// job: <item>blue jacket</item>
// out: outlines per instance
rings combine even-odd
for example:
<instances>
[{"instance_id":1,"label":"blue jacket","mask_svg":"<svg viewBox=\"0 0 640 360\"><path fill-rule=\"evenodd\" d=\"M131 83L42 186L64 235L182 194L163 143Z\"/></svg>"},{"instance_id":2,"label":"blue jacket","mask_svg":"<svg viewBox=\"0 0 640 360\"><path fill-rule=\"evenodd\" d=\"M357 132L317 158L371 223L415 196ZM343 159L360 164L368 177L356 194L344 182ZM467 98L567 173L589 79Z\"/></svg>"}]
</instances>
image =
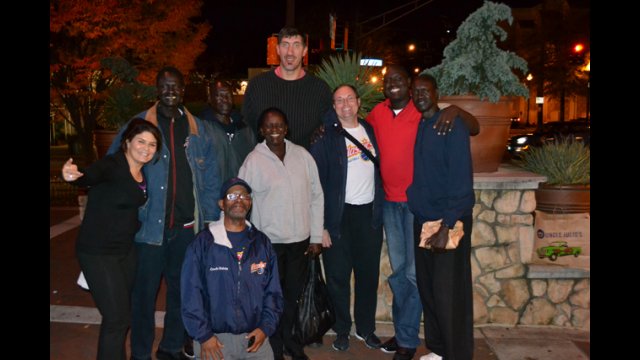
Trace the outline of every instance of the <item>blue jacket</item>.
<instances>
[{"instance_id":1,"label":"blue jacket","mask_svg":"<svg viewBox=\"0 0 640 360\"><path fill-rule=\"evenodd\" d=\"M223 182L232 177L237 176L238 171L248 154L255 148L256 142L256 138L253 131L243 120L239 112L232 111L230 115L232 123L235 124L235 132L229 136L226 132L221 123L215 118L215 113L211 107L208 107L200 113L199 118L203 120L216 149L218 166L220 166L221 179Z\"/></svg>"},{"instance_id":2,"label":"blue jacket","mask_svg":"<svg viewBox=\"0 0 640 360\"><path fill-rule=\"evenodd\" d=\"M218 333L241 334L259 328L268 336L273 335L283 310L283 296L279 280L276 254L268 237L247 221L249 242L241 261L238 261L229 239L222 219L210 224L208 229L201 231L187 248L181 274L182 318L187 332L195 339L201 343Z\"/></svg>"},{"instance_id":3,"label":"blue jacket","mask_svg":"<svg viewBox=\"0 0 640 360\"><path fill-rule=\"evenodd\" d=\"M414 168L413 183L407 188L408 206L419 223L441 219L449 228L453 228L455 222L464 216L472 214L475 202L469 133L467 128L459 117L455 118L453 127L450 133L445 136L437 135L437 131L433 127L442 112L440 111L428 119L420 119L414 150Z\"/></svg>"},{"instance_id":4,"label":"blue jacket","mask_svg":"<svg viewBox=\"0 0 640 360\"><path fill-rule=\"evenodd\" d=\"M311 144L310 152L316 162L325 198L324 205L324 227L329 233L333 239L340 238L340 226L343 214L345 201L348 163L347 162L347 152L345 144L345 137L342 133L342 127L337 117L336 111L332 109L326 113L323 120L324 134ZM375 165L374 194L372 221L371 226L377 229L382 223L382 205L384 198L384 194L379 167ZM364 127L373 145L378 158L380 154L373 128L365 121L358 119L359 123Z\"/></svg>"},{"instance_id":5,"label":"blue jacket","mask_svg":"<svg viewBox=\"0 0 640 360\"><path fill-rule=\"evenodd\" d=\"M193 176L195 204L195 232L199 231L204 227L204 223L213 221L218 219L220 214L217 202L221 185L218 166L214 147L202 121L190 114L186 108L181 107L188 117L190 133L186 150L187 159L191 168ZM138 215L141 225L135 237L135 242L157 245L161 245L163 240L167 193L170 164L170 155L166 140L168 136L163 134L162 149L158 149L158 161L153 160L143 167L144 176L147 182L148 200L139 210ZM135 116L144 118L157 126L158 124L156 113L157 102L153 107ZM110 147L108 153L114 153L119 148L121 135L129 124L125 124Z\"/></svg>"}]
</instances>

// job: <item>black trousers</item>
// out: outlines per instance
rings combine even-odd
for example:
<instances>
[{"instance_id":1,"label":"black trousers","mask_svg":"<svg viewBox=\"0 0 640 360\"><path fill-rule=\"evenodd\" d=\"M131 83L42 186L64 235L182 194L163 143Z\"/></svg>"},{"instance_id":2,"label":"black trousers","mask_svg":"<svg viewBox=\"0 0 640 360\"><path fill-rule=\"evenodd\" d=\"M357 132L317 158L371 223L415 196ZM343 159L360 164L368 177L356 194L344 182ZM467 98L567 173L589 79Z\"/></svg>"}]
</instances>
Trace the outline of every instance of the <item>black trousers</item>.
<instances>
[{"instance_id":1,"label":"black trousers","mask_svg":"<svg viewBox=\"0 0 640 360\"><path fill-rule=\"evenodd\" d=\"M291 354L300 356L303 352L303 345L294 341L291 335L295 312L297 304L297 300L303 288L307 276L308 266L308 258L304 254L308 248L310 242L308 238L299 242L288 244L272 244L277 256L279 276L284 298L284 307L282 316L274 334L269 339L275 358L281 358L285 346Z\"/></svg>"},{"instance_id":2,"label":"black trousers","mask_svg":"<svg viewBox=\"0 0 640 360\"><path fill-rule=\"evenodd\" d=\"M350 283L352 271L355 279L354 290L354 316L357 332L365 336L375 331L375 320L382 239L382 226L377 229L372 228L372 203L363 205L355 205L345 204L340 231L340 236L332 239L332 247L323 249L322 255L328 290L336 312L336 322L332 329L339 335L345 335L349 334L352 324L350 309L351 288Z\"/></svg>"},{"instance_id":3,"label":"black trousers","mask_svg":"<svg viewBox=\"0 0 640 360\"><path fill-rule=\"evenodd\" d=\"M77 256L81 268L85 276L92 297L102 317L99 336L97 360L126 360L125 338L131 322L131 310L130 301L135 269L135 249L132 245L130 251L123 255L96 255L77 252Z\"/></svg>"},{"instance_id":4,"label":"black trousers","mask_svg":"<svg viewBox=\"0 0 640 360\"><path fill-rule=\"evenodd\" d=\"M473 356L473 307L471 266L470 261L472 220L472 216L466 216L459 220L463 222L464 235L460 242L458 248L440 253L418 247L422 224L414 219L414 231L417 284L424 312L424 322L425 344L429 349L447 360L471 360Z\"/></svg>"}]
</instances>

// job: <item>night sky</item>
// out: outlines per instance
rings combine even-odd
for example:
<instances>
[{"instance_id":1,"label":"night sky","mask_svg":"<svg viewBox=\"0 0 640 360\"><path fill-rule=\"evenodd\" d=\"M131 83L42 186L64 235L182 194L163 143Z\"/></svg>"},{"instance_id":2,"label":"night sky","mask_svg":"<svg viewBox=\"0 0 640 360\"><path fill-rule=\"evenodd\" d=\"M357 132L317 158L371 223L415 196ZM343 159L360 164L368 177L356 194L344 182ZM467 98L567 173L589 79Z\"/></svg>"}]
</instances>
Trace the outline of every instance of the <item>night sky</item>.
<instances>
[{"instance_id":1,"label":"night sky","mask_svg":"<svg viewBox=\"0 0 640 360\"><path fill-rule=\"evenodd\" d=\"M217 71L245 77L247 67L266 67L266 39L273 33L277 33L286 23L286 0L261 1L257 0L232 0L227 2L217 1L205 1L203 8L203 15L213 27L206 41L208 48L198 59L196 63L198 69L206 74ZM302 31L310 34L310 48L318 47L320 34L328 39L329 12L337 13L338 21L348 21L352 24L393 9L410 2L409 0L354 0L304 1L298 0L295 5L296 14L295 25ZM439 36L448 28L455 34L458 25L473 11L482 5L483 0L432 0L430 3L388 26L394 42L403 43L425 40ZM541 0L508 0L503 2L512 7L528 7L536 5ZM579 2L588 4L588 0ZM353 40L350 36L350 47Z\"/></svg>"}]
</instances>

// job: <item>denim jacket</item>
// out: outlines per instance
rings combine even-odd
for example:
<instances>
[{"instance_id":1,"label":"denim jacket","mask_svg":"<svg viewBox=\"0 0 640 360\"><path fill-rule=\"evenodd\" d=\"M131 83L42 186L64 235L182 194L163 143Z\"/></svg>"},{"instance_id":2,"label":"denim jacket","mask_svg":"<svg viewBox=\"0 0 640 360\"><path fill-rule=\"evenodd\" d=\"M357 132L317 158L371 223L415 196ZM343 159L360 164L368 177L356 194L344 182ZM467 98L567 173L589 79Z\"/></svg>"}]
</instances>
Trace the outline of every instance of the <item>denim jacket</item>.
<instances>
[{"instance_id":1,"label":"denim jacket","mask_svg":"<svg viewBox=\"0 0 640 360\"><path fill-rule=\"evenodd\" d=\"M340 237L340 226L344 210L348 164L347 163L347 152L345 144L345 137L342 133L342 127L333 108L324 115L324 132L316 141L312 140L310 152L316 162L325 198L324 227L333 239ZM377 165L374 170L374 195L371 227L378 228L382 223L382 206L384 195L379 167ZM373 129L366 121L358 119L359 124L364 127L378 157L380 153Z\"/></svg>"},{"instance_id":2,"label":"denim jacket","mask_svg":"<svg viewBox=\"0 0 640 360\"><path fill-rule=\"evenodd\" d=\"M220 213L217 203L221 185L218 166L214 148L202 121L190 114L186 108L180 107L187 115L190 134L188 138L189 145L186 149L186 154L193 176L195 207L194 217L195 221L194 232L198 232L204 228L205 222L211 222L219 219ZM148 195L148 201L139 210L138 215L141 225L135 237L135 242L157 245L161 245L163 240L165 224L165 216L170 164L170 155L166 140L167 136L163 134L163 145L156 155L157 159L151 161L142 168L147 183ZM157 126L158 124L156 113L158 102L153 107L135 116L146 119ZM129 124L125 124L120 130L116 138L110 147L108 153L113 153L119 148L121 135Z\"/></svg>"}]
</instances>

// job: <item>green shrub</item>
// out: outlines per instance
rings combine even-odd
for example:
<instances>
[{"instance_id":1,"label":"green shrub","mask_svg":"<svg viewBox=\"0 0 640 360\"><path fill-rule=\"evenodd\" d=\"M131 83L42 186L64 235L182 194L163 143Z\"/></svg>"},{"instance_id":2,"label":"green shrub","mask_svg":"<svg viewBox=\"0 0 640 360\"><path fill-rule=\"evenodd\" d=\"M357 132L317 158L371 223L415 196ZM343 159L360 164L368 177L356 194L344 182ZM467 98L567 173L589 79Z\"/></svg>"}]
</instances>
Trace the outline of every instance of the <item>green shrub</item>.
<instances>
[{"instance_id":1,"label":"green shrub","mask_svg":"<svg viewBox=\"0 0 640 360\"><path fill-rule=\"evenodd\" d=\"M554 185L563 185L586 184L590 184L590 149L580 142L575 141L569 138L563 138L554 142L546 143L540 147L533 147L523 153L521 160L515 162L520 166L529 171L546 176L548 180L545 184Z\"/></svg>"}]
</instances>

